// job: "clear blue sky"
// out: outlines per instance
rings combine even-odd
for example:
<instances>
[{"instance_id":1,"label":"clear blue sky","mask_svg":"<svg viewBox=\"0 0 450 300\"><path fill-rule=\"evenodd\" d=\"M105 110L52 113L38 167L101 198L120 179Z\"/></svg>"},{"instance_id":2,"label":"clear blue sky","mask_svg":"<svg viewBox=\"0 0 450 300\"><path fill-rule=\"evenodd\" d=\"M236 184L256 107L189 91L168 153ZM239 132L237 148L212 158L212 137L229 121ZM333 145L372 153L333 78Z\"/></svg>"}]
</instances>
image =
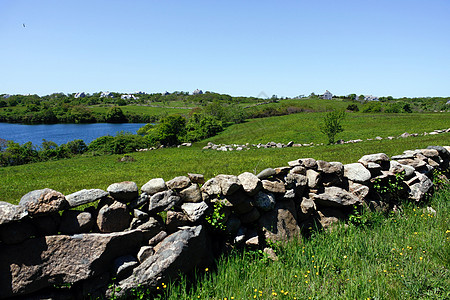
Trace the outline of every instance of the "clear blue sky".
<instances>
[{"instance_id":1,"label":"clear blue sky","mask_svg":"<svg viewBox=\"0 0 450 300\"><path fill-rule=\"evenodd\" d=\"M144 91L149 93L180 90L192 92L196 88L233 95L256 96L262 92L268 95L289 96L323 92L327 89L336 95L359 94L372 94L378 96L450 96L450 0L385 0L247 1L93 0L38 0L0 0L0 93L19 94L40 94L109 91L125 92Z\"/></svg>"}]
</instances>

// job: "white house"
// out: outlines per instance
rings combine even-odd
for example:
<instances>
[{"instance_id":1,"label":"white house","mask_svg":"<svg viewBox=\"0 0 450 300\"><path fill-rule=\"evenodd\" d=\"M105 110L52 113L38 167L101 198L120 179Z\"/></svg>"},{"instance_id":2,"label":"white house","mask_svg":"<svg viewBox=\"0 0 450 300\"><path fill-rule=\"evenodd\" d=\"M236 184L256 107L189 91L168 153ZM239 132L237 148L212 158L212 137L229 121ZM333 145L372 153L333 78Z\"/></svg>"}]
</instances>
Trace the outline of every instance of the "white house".
<instances>
[{"instance_id":1,"label":"white house","mask_svg":"<svg viewBox=\"0 0 450 300\"><path fill-rule=\"evenodd\" d=\"M110 92L101 92L100 97L101 98L113 98L113 94Z\"/></svg>"},{"instance_id":2,"label":"white house","mask_svg":"<svg viewBox=\"0 0 450 300\"><path fill-rule=\"evenodd\" d=\"M331 100L333 96L332 93L327 90L326 91L321 97L322 99Z\"/></svg>"},{"instance_id":3,"label":"white house","mask_svg":"<svg viewBox=\"0 0 450 300\"><path fill-rule=\"evenodd\" d=\"M364 97L364 101L379 101L379 98L375 96L371 95L365 95Z\"/></svg>"},{"instance_id":4,"label":"white house","mask_svg":"<svg viewBox=\"0 0 450 300\"><path fill-rule=\"evenodd\" d=\"M196 89L193 93L193 95L198 95L203 94L203 91L198 89Z\"/></svg>"},{"instance_id":5,"label":"white house","mask_svg":"<svg viewBox=\"0 0 450 300\"><path fill-rule=\"evenodd\" d=\"M121 95L121 99L128 100L133 100L131 99L136 100L140 98L138 97L137 97L131 94L127 94L125 95Z\"/></svg>"}]
</instances>

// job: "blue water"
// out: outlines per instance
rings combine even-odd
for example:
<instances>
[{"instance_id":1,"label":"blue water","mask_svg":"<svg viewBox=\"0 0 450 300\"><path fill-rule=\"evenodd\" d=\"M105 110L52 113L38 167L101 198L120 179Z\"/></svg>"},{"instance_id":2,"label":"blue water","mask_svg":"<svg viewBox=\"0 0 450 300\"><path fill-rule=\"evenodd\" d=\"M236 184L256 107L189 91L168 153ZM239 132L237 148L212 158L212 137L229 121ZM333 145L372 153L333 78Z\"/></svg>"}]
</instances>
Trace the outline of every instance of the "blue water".
<instances>
[{"instance_id":1,"label":"blue water","mask_svg":"<svg viewBox=\"0 0 450 300\"><path fill-rule=\"evenodd\" d=\"M129 132L135 134L139 128L145 125L145 123L118 123L120 124L106 123L80 124L52 124L28 125L20 124L0 123L0 138L13 141L22 144L30 141L35 145L40 145L43 139L54 142L60 145L76 139L81 139L87 144L101 136L110 135L114 136L119 132Z\"/></svg>"}]
</instances>

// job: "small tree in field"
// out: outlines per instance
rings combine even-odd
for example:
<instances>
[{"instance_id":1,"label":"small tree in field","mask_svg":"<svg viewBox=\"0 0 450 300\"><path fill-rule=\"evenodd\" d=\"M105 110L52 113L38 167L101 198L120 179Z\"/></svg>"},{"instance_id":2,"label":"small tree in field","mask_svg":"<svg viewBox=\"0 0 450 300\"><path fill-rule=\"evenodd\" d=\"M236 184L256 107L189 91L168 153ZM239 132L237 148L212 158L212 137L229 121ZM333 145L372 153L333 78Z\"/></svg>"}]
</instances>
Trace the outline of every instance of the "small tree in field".
<instances>
[{"instance_id":1,"label":"small tree in field","mask_svg":"<svg viewBox=\"0 0 450 300\"><path fill-rule=\"evenodd\" d=\"M342 121L345 117L345 111L332 111L327 113L323 120L323 124L320 127L320 131L326 135L327 135L328 139L328 144L333 144L335 141L335 137L336 135L344 130L341 124Z\"/></svg>"}]
</instances>

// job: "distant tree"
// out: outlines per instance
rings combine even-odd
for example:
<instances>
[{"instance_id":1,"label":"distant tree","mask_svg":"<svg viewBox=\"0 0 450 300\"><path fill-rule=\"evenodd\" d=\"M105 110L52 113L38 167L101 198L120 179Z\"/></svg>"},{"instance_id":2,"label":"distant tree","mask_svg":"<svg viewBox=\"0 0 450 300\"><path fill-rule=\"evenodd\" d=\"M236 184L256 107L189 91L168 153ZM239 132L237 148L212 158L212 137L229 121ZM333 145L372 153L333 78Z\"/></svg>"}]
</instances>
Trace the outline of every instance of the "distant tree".
<instances>
[{"instance_id":1,"label":"distant tree","mask_svg":"<svg viewBox=\"0 0 450 300\"><path fill-rule=\"evenodd\" d=\"M148 131L147 138L151 144L155 144L159 143L166 146L172 146L179 145L180 141L184 139L186 132L186 120L184 117L177 115L170 115L161 119L160 123L153 127Z\"/></svg>"},{"instance_id":2,"label":"distant tree","mask_svg":"<svg viewBox=\"0 0 450 300\"><path fill-rule=\"evenodd\" d=\"M357 100L357 95L355 94L352 94L348 95L348 97L349 99L355 101L353 100Z\"/></svg>"},{"instance_id":3,"label":"distant tree","mask_svg":"<svg viewBox=\"0 0 450 300\"><path fill-rule=\"evenodd\" d=\"M354 111L358 112L359 110L358 106L355 104L351 104L347 106L346 110Z\"/></svg>"},{"instance_id":4,"label":"distant tree","mask_svg":"<svg viewBox=\"0 0 450 300\"><path fill-rule=\"evenodd\" d=\"M112 107L108 112L106 116L106 121L110 123L126 123L127 121L127 119L122 110L118 107Z\"/></svg>"},{"instance_id":5,"label":"distant tree","mask_svg":"<svg viewBox=\"0 0 450 300\"><path fill-rule=\"evenodd\" d=\"M327 135L328 139L328 144L333 144L335 141L335 137L336 135L344 130L341 124L342 121L345 117L345 111L331 111L326 114L320 127L321 132L326 135Z\"/></svg>"}]
</instances>

